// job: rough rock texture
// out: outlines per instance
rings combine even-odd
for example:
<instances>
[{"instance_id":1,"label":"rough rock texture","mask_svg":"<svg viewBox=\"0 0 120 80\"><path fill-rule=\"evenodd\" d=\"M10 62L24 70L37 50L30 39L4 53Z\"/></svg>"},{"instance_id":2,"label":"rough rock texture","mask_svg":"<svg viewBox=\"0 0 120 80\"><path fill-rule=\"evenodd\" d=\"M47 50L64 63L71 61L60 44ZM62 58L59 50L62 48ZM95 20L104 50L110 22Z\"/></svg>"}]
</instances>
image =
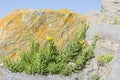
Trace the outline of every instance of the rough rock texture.
<instances>
[{"instance_id":1,"label":"rough rock texture","mask_svg":"<svg viewBox=\"0 0 120 80\"><path fill-rule=\"evenodd\" d=\"M120 60L120 37L119 39L120 34L119 29L120 31L120 25L109 25L103 24L99 23L101 24L92 24L90 28L88 29L86 39L90 44L91 42L93 37L92 36L96 33L98 34L99 38L97 44L97 46L95 50L95 56L98 56L102 54L112 54L114 57L113 61L106 65L102 67L96 66L100 68L99 69L99 71L96 67L95 71L99 72L102 76L102 80L119 80L120 78L119 73L120 75L120 68L119 70L120 64L119 66ZM94 66L95 68L95 65L93 65Z\"/></svg>"},{"instance_id":2,"label":"rough rock texture","mask_svg":"<svg viewBox=\"0 0 120 80\"><path fill-rule=\"evenodd\" d=\"M103 15L105 20L109 21L113 21L114 19L114 17L118 17L118 18L120 24L120 0L102 0L102 10L101 11Z\"/></svg>"},{"instance_id":3,"label":"rough rock texture","mask_svg":"<svg viewBox=\"0 0 120 80\"><path fill-rule=\"evenodd\" d=\"M98 33L99 37L99 39L97 43L97 46L95 50L95 56L97 56L103 54L113 54L114 56L114 57L113 61L106 65L102 67L98 66L97 63L96 57L94 58L89 62L87 64L85 68L86 69L84 69L78 73L73 73L73 74L69 76L53 75L46 75L48 76L42 75L37 75L39 74L33 75L27 75L24 73L12 73L4 68L1 69L2 72L1 73L2 76L0 78L3 80L88 80L88 78L92 75L97 72L99 72L102 77L102 80L119 80L120 76L118 75L120 74L119 67L120 67L119 62L119 57L120 49L119 51L120 38L118 37L120 34L119 29L120 31L120 25L113 26L109 25L101 24L91 24L90 28L88 29L86 39L88 42L90 44L93 38L93 35L96 33Z\"/></svg>"},{"instance_id":4,"label":"rough rock texture","mask_svg":"<svg viewBox=\"0 0 120 80\"><path fill-rule=\"evenodd\" d=\"M81 23L83 21L86 19L91 23L90 27L87 32L86 38L87 44L91 44L93 37L94 34L98 33L99 39L97 43L97 46L95 50L95 58L94 58L88 62L84 69L78 73L73 73L73 74L69 76L53 75L46 75L48 76L42 75L37 75L39 74L33 75L28 75L23 72L24 73L13 73L4 68L3 69L0 63L0 80L88 80L88 78L92 75L97 72L99 72L102 77L102 80L119 80L120 78L120 53L120 34L119 29L120 31L120 25L108 25L104 24L104 20L105 21L109 24L113 20L115 16L119 16L117 17L120 18L120 0L102 0L102 13L98 13L94 11L93 11L88 15L80 15L68 10L64 9L58 11L52 10L16 10L11 13L4 18L0 20L0 56L4 54L12 54L10 57L19 56L19 53L26 50L29 50L28 45L29 45L30 35L32 31L35 38L35 42L39 44L41 46L43 46L45 42L45 38L48 36L52 36L55 42L55 45L57 45L58 49L65 46L65 43L69 42L74 36L76 32L80 29ZM97 63L96 57L102 54L111 54L115 55L113 61L106 65L102 67L98 66ZM16 55L12 55L15 53L16 53Z\"/></svg>"},{"instance_id":5,"label":"rough rock texture","mask_svg":"<svg viewBox=\"0 0 120 80\"><path fill-rule=\"evenodd\" d=\"M16 53L17 56L22 51L28 50L28 48L30 37L31 32L33 33L35 40L35 42L41 46L45 43L45 40L47 36L49 36L53 37L55 44L58 48L58 49L62 47L60 46L64 47L65 43L66 43L72 39L77 31L80 29L82 19L83 20L85 20L85 18L80 15L68 10L64 9L58 11L52 10L16 10L12 12L5 17L0 21L0 55L4 54L8 54L8 53L12 54ZM16 56L14 55L9 55L12 56Z\"/></svg>"},{"instance_id":6,"label":"rough rock texture","mask_svg":"<svg viewBox=\"0 0 120 80\"><path fill-rule=\"evenodd\" d=\"M111 69L111 73L108 78L108 80L120 80L120 44L118 48L118 50L114 53L116 54L114 59L111 63L110 65Z\"/></svg>"}]
</instances>

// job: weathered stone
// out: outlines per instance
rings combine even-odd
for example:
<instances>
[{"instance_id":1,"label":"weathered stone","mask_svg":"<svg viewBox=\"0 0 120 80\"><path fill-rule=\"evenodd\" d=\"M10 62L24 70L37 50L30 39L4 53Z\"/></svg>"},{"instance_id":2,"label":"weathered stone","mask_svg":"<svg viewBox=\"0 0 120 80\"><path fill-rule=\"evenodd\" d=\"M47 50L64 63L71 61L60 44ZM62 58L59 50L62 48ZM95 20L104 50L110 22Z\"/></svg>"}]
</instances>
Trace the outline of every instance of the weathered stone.
<instances>
[{"instance_id":1,"label":"weathered stone","mask_svg":"<svg viewBox=\"0 0 120 80\"><path fill-rule=\"evenodd\" d=\"M86 41L87 40L92 40L94 35L94 34L98 34L99 38L99 40L105 39L104 40L106 39L106 42L113 41L113 42L118 42L119 44L120 40L120 37L117 36L120 36L120 31L119 33L120 27L120 25L110 25L102 24L98 23L100 24L91 24L91 25L88 30L87 33ZM107 41L108 40L110 41ZM117 43L115 43L115 44L116 44Z\"/></svg>"},{"instance_id":2,"label":"weathered stone","mask_svg":"<svg viewBox=\"0 0 120 80\"><path fill-rule=\"evenodd\" d=\"M102 0L102 10L101 11L103 15L105 20L109 21L113 21L115 17L118 17L119 24L120 22L120 0Z\"/></svg>"},{"instance_id":3,"label":"weathered stone","mask_svg":"<svg viewBox=\"0 0 120 80\"><path fill-rule=\"evenodd\" d=\"M0 80L2 80L3 75L2 71L2 67L0 65Z\"/></svg>"},{"instance_id":4,"label":"weathered stone","mask_svg":"<svg viewBox=\"0 0 120 80\"><path fill-rule=\"evenodd\" d=\"M98 34L99 38L97 42L97 46L95 50L96 55L104 54L109 53L107 54L112 54L116 52L118 48L120 41L120 37L117 37L120 35L119 28L120 30L120 25L115 26L113 25L98 24L94 24L90 26L87 32L86 40L87 40L89 44L91 44L94 34Z\"/></svg>"},{"instance_id":5,"label":"weathered stone","mask_svg":"<svg viewBox=\"0 0 120 80\"><path fill-rule=\"evenodd\" d=\"M119 80L120 78L120 53L119 55L120 51L120 46L119 46L117 51L116 52L113 60L110 64L110 68L111 70L110 75L106 78L109 78L106 80Z\"/></svg>"},{"instance_id":6,"label":"weathered stone","mask_svg":"<svg viewBox=\"0 0 120 80\"><path fill-rule=\"evenodd\" d=\"M53 37L55 44L58 48L64 47L66 43L72 39L77 31L79 31L81 24L81 20L86 19L80 15L68 10L64 9L63 9L58 11L52 10L16 10L12 12L5 17L0 21L0 55L5 54L13 54L9 56L19 56L18 54L23 51L29 50L29 48L28 46L30 42L30 36L31 32L32 32L35 39L35 42L41 46L42 47L45 42L46 37L49 36ZM15 55L16 54L18 55Z\"/></svg>"},{"instance_id":7,"label":"weathered stone","mask_svg":"<svg viewBox=\"0 0 120 80\"><path fill-rule=\"evenodd\" d=\"M101 67L97 70L95 71L100 72L98 73L102 76L102 80L119 80L120 68L119 70L120 64L119 66L120 60L119 61L120 55L119 56L120 51L119 46L120 42L120 38L118 36L120 35L119 28L120 30L120 25L115 26L111 25L101 24L92 24L90 28L88 29L86 39L90 45L91 42L93 37L92 36L97 33L99 37L98 42L97 40L97 45L95 51L95 56L98 56L104 54L112 54L114 56L113 61L108 64L110 65L106 65L102 67ZM97 65L96 68L98 67ZM93 66L95 66L94 64Z\"/></svg>"}]
</instances>

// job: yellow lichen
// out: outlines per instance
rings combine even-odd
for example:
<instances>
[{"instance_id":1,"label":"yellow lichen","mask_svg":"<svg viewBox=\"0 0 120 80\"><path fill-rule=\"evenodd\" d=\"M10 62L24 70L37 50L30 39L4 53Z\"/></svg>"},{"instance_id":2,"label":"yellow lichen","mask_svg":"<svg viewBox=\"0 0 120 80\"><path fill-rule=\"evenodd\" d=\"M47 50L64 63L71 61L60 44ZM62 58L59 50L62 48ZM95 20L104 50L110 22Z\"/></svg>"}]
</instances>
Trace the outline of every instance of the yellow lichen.
<instances>
[{"instance_id":1,"label":"yellow lichen","mask_svg":"<svg viewBox=\"0 0 120 80\"><path fill-rule=\"evenodd\" d=\"M61 47L65 45L68 41L72 40L75 35L76 32L79 28L81 24L77 23L75 23L77 19L79 21L85 18L81 18L81 15L78 15L73 12L66 9L61 9L63 10L41 10L40 13L44 13L45 14L40 14L43 16L38 16L37 17L36 12L40 12L39 11L26 10L19 10L13 11L13 12L9 14L0 21L0 26L2 30L2 32L0 36L0 39L8 40L8 43L12 43L10 44L12 45L4 46L4 50L10 53L10 50L14 50L15 51L12 51L11 54L19 52L24 51L28 48L30 31L31 32L35 33L33 35L35 39L35 41L39 43L41 47L44 45L46 37L49 35L51 36L51 34L53 39L54 37L55 44L56 46ZM28 21L24 22L23 19L23 17L27 17L28 19ZM16 60L17 58L16 54L15 56L12 57ZM9 51L9 47L10 49ZM16 51L17 49L17 52Z\"/></svg>"},{"instance_id":2,"label":"yellow lichen","mask_svg":"<svg viewBox=\"0 0 120 80\"><path fill-rule=\"evenodd\" d=\"M64 22L66 22L68 18L67 17L63 17L62 20Z\"/></svg>"},{"instance_id":3,"label":"yellow lichen","mask_svg":"<svg viewBox=\"0 0 120 80\"><path fill-rule=\"evenodd\" d=\"M6 44L4 47L5 51L9 51L9 48Z\"/></svg>"},{"instance_id":4,"label":"yellow lichen","mask_svg":"<svg viewBox=\"0 0 120 80\"><path fill-rule=\"evenodd\" d=\"M21 56L15 55L12 57L14 61L20 60L19 59L19 57Z\"/></svg>"},{"instance_id":5,"label":"yellow lichen","mask_svg":"<svg viewBox=\"0 0 120 80\"><path fill-rule=\"evenodd\" d=\"M61 9L60 12L64 14L64 15L69 14L74 14L74 12L66 9Z\"/></svg>"}]
</instances>

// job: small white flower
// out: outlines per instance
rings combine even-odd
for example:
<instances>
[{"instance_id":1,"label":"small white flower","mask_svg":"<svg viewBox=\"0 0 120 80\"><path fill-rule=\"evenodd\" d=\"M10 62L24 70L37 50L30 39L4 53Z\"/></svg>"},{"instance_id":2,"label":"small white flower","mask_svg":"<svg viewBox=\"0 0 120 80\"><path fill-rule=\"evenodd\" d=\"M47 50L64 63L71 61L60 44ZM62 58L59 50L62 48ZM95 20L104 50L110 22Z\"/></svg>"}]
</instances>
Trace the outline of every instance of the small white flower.
<instances>
[{"instance_id":1,"label":"small white flower","mask_svg":"<svg viewBox=\"0 0 120 80\"><path fill-rule=\"evenodd\" d=\"M75 67L75 63L71 62L70 63L69 61L68 66L72 67Z\"/></svg>"},{"instance_id":2,"label":"small white flower","mask_svg":"<svg viewBox=\"0 0 120 80\"><path fill-rule=\"evenodd\" d=\"M0 65L2 67L4 64L2 62Z\"/></svg>"}]
</instances>

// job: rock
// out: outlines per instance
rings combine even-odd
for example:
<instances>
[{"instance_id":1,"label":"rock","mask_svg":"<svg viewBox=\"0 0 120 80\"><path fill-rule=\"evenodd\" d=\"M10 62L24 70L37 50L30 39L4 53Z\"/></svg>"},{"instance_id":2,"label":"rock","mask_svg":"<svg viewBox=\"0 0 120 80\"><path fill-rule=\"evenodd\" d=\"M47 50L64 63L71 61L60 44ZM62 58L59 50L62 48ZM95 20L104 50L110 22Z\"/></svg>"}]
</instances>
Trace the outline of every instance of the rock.
<instances>
[{"instance_id":1,"label":"rock","mask_svg":"<svg viewBox=\"0 0 120 80\"><path fill-rule=\"evenodd\" d=\"M75 73L69 76L55 75L57 74L51 75L42 75L38 74L32 75L28 75L24 73L13 73L3 68L2 67L2 71L1 69L3 76L2 74L1 80L87 80L88 76L86 74L89 72L85 71L84 73L84 71L81 73ZM84 76L85 75L87 76Z\"/></svg>"},{"instance_id":2,"label":"rock","mask_svg":"<svg viewBox=\"0 0 120 80\"><path fill-rule=\"evenodd\" d=\"M106 76L106 80L119 80L120 78L120 74L119 76L120 72L120 68L119 70L120 66L120 63L119 65L120 61L120 53L119 55L120 51L120 47L119 45L117 52L116 50L114 58L110 64L110 75Z\"/></svg>"},{"instance_id":3,"label":"rock","mask_svg":"<svg viewBox=\"0 0 120 80\"><path fill-rule=\"evenodd\" d=\"M24 51L29 50L30 36L31 32L32 32L35 39L35 42L41 46L41 48L44 44L46 40L44 39L48 36L54 37L53 38L55 45L59 48L64 47L66 43L70 41L74 36L77 31L79 31L81 25L81 21L86 19L84 17L71 11L64 9L60 10L24 10L16 10L12 12L5 17L0 21L0 55L5 54L13 54L9 56L14 56L14 53L15 54L19 55L19 53Z\"/></svg>"},{"instance_id":4,"label":"rock","mask_svg":"<svg viewBox=\"0 0 120 80\"><path fill-rule=\"evenodd\" d=\"M98 34L99 38L97 42L97 46L95 50L96 55L105 54L112 54L116 52L118 48L120 41L120 37L117 36L120 36L120 31L119 33L120 27L120 25L114 26L116 25L112 25L100 24L92 24L89 28L87 32L86 38L86 42L87 40L89 44L91 44L94 34Z\"/></svg>"},{"instance_id":5,"label":"rock","mask_svg":"<svg viewBox=\"0 0 120 80\"><path fill-rule=\"evenodd\" d=\"M2 67L0 67L0 80L2 80L3 75L2 71Z\"/></svg>"},{"instance_id":6,"label":"rock","mask_svg":"<svg viewBox=\"0 0 120 80\"><path fill-rule=\"evenodd\" d=\"M99 40L107 39L105 40L108 42L107 40L115 42L118 42L119 44L120 40L120 37L117 36L120 36L120 31L119 33L120 27L120 25L110 25L102 24L98 23L100 24L91 24L91 25L88 30L87 33L86 41L87 40L92 40L94 35L94 34L98 34L99 38ZM115 44L116 44L117 43L115 43Z\"/></svg>"},{"instance_id":7,"label":"rock","mask_svg":"<svg viewBox=\"0 0 120 80\"><path fill-rule=\"evenodd\" d=\"M110 22L114 20L115 17L118 17L119 25L120 23L120 0L102 0L102 10L101 11L104 17L104 21Z\"/></svg>"},{"instance_id":8,"label":"rock","mask_svg":"<svg viewBox=\"0 0 120 80\"><path fill-rule=\"evenodd\" d=\"M96 11L92 10L84 16L88 17L87 18L87 19L90 23L91 24L97 24L102 23L102 20L101 13L100 13Z\"/></svg>"},{"instance_id":9,"label":"rock","mask_svg":"<svg viewBox=\"0 0 120 80\"><path fill-rule=\"evenodd\" d=\"M89 44L91 44L93 36L97 33L99 37L99 39L98 39L96 48L94 52L95 52L95 56L98 56L104 54L113 54L114 56L114 57L113 61L108 64L110 65L106 65L100 68L100 70L97 70L98 66L94 65L96 64L94 63L93 68L95 67L96 70L93 72L99 72L100 75L102 75L102 80L119 80L120 76L119 78L120 71L119 66L120 68L119 62L120 64L120 54L119 56L120 50L120 38L118 36L120 35L119 28L120 30L120 25L115 26L115 25L98 24L91 24L91 25L87 32L86 40L87 40ZM95 60L93 61L95 62Z\"/></svg>"}]
</instances>

